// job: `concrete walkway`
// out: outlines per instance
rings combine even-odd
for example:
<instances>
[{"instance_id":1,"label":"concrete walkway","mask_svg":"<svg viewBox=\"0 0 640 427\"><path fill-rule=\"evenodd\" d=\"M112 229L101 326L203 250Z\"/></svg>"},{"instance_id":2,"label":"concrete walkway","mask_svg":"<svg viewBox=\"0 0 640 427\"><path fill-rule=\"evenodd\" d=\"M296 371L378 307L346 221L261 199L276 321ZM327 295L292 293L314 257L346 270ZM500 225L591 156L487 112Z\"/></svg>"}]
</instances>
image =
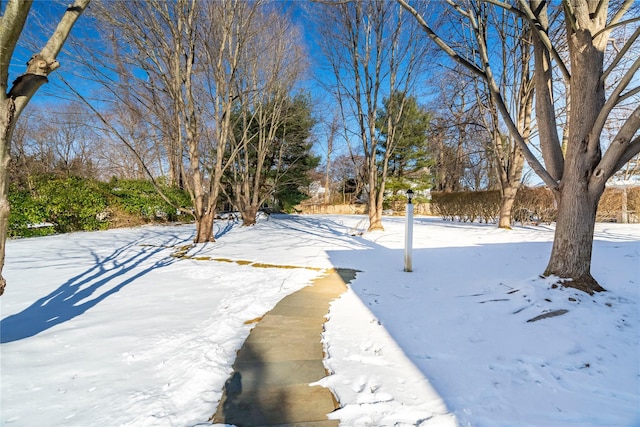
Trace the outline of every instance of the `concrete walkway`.
<instances>
[{"instance_id":1,"label":"concrete walkway","mask_svg":"<svg viewBox=\"0 0 640 427\"><path fill-rule=\"evenodd\" d=\"M356 271L340 269L332 271L316 280L313 284L284 298L257 323L237 355L232 376L226 383L222 399L212 419L214 423L234 424L239 427L273 426L286 427L318 427L339 426L338 420L329 420L327 414L337 409L339 405L330 390L320 386L308 386L328 375L323 364L324 352L321 337L330 302L346 291L346 284L355 278Z\"/></svg>"}]
</instances>

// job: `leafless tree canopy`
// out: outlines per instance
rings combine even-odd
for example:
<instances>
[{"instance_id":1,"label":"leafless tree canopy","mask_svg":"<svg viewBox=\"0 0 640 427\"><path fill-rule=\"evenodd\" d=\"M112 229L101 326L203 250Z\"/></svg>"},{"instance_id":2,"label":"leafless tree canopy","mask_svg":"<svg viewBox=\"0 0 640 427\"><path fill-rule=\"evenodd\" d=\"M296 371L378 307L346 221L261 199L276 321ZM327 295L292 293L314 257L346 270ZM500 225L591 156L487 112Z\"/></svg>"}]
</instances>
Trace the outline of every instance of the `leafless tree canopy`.
<instances>
[{"instance_id":1,"label":"leafless tree canopy","mask_svg":"<svg viewBox=\"0 0 640 427\"><path fill-rule=\"evenodd\" d=\"M482 80L502 120L533 170L555 193L558 205L558 220L552 254L545 273L567 279L567 284L587 292L602 290L590 273L595 212L606 181L640 151L640 108L637 72L640 67L640 57L629 53L636 51L640 32L636 9L632 0L608 3L584 0L570 0L555 4L540 0L519 0L514 3L494 1L449 1L443 6L450 13L457 14L465 23L466 32L458 33L436 28L434 21L415 7L419 2L396 0L404 9L411 13L424 30L426 36L455 61ZM514 113L500 88L499 62L487 42L487 35L496 29L495 25L483 19L488 8L498 8L526 19L533 37L533 58L536 121L542 159L538 158L527 143L527 136L518 122L520 115ZM603 140L604 128L613 120L619 121L618 131L606 147ZM472 58L467 57L468 46L478 53ZM560 134L558 118L565 115ZM615 112L626 108L627 113L620 117ZM555 79L554 69L559 71L561 80ZM633 98L635 107L628 110L629 103ZM621 27L632 28L624 33Z\"/></svg>"}]
</instances>

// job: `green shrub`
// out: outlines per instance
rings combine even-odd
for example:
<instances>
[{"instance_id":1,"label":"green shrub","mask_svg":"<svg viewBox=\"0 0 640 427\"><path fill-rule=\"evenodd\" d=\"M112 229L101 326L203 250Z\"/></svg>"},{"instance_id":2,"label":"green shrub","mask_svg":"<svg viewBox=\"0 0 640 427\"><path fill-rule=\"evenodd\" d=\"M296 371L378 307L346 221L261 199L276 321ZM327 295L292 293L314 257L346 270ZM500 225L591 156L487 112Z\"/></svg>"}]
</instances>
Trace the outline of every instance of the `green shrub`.
<instances>
[{"instance_id":1,"label":"green shrub","mask_svg":"<svg viewBox=\"0 0 640 427\"><path fill-rule=\"evenodd\" d=\"M105 229L109 226L106 221L98 219L100 214L105 211L107 204L107 198L96 181L75 177L71 177L63 179L44 179L37 188L36 202L43 204L47 222L51 222L55 231L61 233L75 231L87 231Z\"/></svg>"},{"instance_id":2,"label":"green shrub","mask_svg":"<svg viewBox=\"0 0 640 427\"><path fill-rule=\"evenodd\" d=\"M10 237L27 237L69 232L107 229L112 223L118 225L117 219L111 217L114 213L121 212L143 220L137 223L156 221L175 221L178 216L175 208L161 198L151 183L146 181L122 180L113 180L108 183L102 183L95 180L77 177L59 178L51 176L42 176L31 179L31 190L14 186L10 187L9 198L11 206L8 231ZM166 187L162 189L167 196L179 206L187 207L191 205L188 193L176 188Z\"/></svg>"},{"instance_id":3,"label":"green shrub","mask_svg":"<svg viewBox=\"0 0 640 427\"><path fill-rule=\"evenodd\" d=\"M47 221L46 211L44 205L32 197L31 193L27 190L19 190L12 186L9 192L9 200L11 207L8 230L8 237L28 237L48 235L55 232L54 228L50 225L46 225Z\"/></svg>"},{"instance_id":4,"label":"green shrub","mask_svg":"<svg viewBox=\"0 0 640 427\"><path fill-rule=\"evenodd\" d=\"M110 205L121 209L125 212L134 215L143 217L148 221L155 221L159 220L170 221L174 221L178 219L178 214L175 207L165 201L158 193L151 182L140 180L124 180L112 179L108 184L104 184L110 195ZM162 186L162 190L168 198L174 202L177 206L186 207L190 206L191 204L188 194L184 191L174 187Z\"/></svg>"}]
</instances>

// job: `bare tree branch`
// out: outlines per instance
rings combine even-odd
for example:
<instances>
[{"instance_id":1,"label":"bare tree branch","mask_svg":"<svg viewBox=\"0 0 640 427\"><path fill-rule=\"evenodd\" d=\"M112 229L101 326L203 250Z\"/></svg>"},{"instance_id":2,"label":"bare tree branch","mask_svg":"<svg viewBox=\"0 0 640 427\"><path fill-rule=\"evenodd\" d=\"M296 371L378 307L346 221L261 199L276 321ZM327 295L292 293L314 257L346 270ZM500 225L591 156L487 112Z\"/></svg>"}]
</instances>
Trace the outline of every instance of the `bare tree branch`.
<instances>
[{"instance_id":1,"label":"bare tree branch","mask_svg":"<svg viewBox=\"0 0 640 427\"><path fill-rule=\"evenodd\" d=\"M446 53L457 62L472 72L484 78L485 74L483 70L468 61L462 57L441 38L436 33L428 24L417 10L408 4L406 0L396 0L400 5L412 14L430 38Z\"/></svg>"},{"instance_id":2,"label":"bare tree branch","mask_svg":"<svg viewBox=\"0 0 640 427\"><path fill-rule=\"evenodd\" d=\"M0 96L5 97L7 92L8 84L8 69L16 46L25 24L33 0L20 1L16 0L10 0L7 4L4 13L0 18L0 56Z\"/></svg>"},{"instance_id":3,"label":"bare tree branch","mask_svg":"<svg viewBox=\"0 0 640 427\"><path fill-rule=\"evenodd\" d=\"M640 28L639 26L625 43L623 47L617 52L616 56L613 60L609 66L604 72L601 78L601 82L603 85L609 75L625 56L629 51L634 43L640 35Z\"/></svg>"},{"instance_id":4,"label":"bare tree branch","mask_svg":"<svg viewBox=\"0 0 640 427\"><path fill-rule=\"evenodd\" d=\"M61 77L61 81L86 105L107 128L125 145L136 158L155 189L164 201L174 208L184 213L194 216L192 211L181 207L177 205L164 193L151 172L148 168L145 161L141 157L138 151L131 144L128 139L124 137L106 117L102 114L81 94L63 77Z\"/></svg>"},{"instance_id":5,"label":"bare tree branch","mask_svg":"<svg viewBox=\"0 0 640 427\"><path fill-rule=\"evenodd\" d=\"M547 50L548 50L560 69L565 79L570 80L571 76L564 62L550 40L547 32L548 30L548 25L540 20L540 16L534 13L526 2L528 0L517 0L523 12L527 17ZM539 1L536 3L543 3Z\"/></svg>"},{"instance_id":6,"label":"bare tree branch","mask_svg":"<svg viewBox=\"0 0 640 427\"><path fill-rule=\"evenodd\" d=\"M619 22L622 18L627 12L631 7L634 4L635 0L625 0L618 10L614 15L608 24L604 27L602 31L606 31L611 29L615 26L619 24L625 24L629 22L636 22L640 17L633 18L629 21L625 22ZM600 7L606 3L604 0L600 0L600 1L596 10L596 16L601 8ZM599 33L595 33L594 38L599 35Z\"/></svg>"},{"instance_id":7,"label":"bare tree branch","mask_svg":"<svg viewBox=\"0 0 640 427\"><path fill-rule=\"evenodd\" d=\"M606 102L600 111L594 123L592 132L597 135L600 135L611 112L620 102L636 92L638 88L635 88L631 90L630 94L626 94L623 98L622 93L633 80L636 72L640 69L640 57L638 57L624 75L613 90Z\"/></svg>"}]
</instances>

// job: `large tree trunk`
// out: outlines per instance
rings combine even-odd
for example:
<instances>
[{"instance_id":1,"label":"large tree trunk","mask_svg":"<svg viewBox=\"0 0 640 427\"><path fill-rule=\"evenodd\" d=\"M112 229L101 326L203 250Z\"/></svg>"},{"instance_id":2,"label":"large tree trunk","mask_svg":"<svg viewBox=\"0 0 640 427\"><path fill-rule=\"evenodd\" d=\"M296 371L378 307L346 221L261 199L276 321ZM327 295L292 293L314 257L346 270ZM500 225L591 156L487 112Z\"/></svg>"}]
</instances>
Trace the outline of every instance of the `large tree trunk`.
<instances>
[{"instance_id":1,"label":"large tree trunk","mask_svg":"<svg viewBox=\"0 0 640 427\"><path fill-rule=\"evenodd\" d=\"M566 280L563 284L591 294L604 290L591 275L590 268L592 256L593 236L597 205L604 190L604 185L589 185L595 168L601 160L600 135L591 133L595 121L605 102L605 93L603 81L604 46L595 46L591 31L582 28L569 36L569 45L572 65L571 108L569 118L569 133L565 165L558 197L558 214L553 247L549 263L545 271L545 275L554 275Z\"/></svg>"},{"instance_id":2,"label":"large tree trunk","mask_svg":"<svg viewBox=\"0 0 640 427\"><path fill-rule=\"evenodd\" d=\"M37 91L47 80L47 76L60 66L56 59L64 44L73 26L88 4L90 0L75 0L74 4L68 7L57 25L56 29L42 50L31 58L27 65L27 69L25 73L17 78L8 92L9 65L12 61L13 52L22 33L31 5L32 1L9 1L6 6L2 18L2 29L0 33L0 296L4 291L7 282L2 275L5 259L5 248L10 209L8 198L10 147L12 135L17 121L21 113Z\"/></svg>"},{"instance_id":3,"label":"large tree trunk","mask_svg":"<svg viewBox=\"0 0 640 427\"><path fill-rule=\"evenodd\" d=\"M581 290L590 294L604 290L591 275L590 268L592 256L593 236L598 197L593 197L588 192L586 179L573 178L562 187L559 199L558 214L554 240L551 256L544 274L556 276L564 280L563 285Z\"/></svg>"}]
</instances>

